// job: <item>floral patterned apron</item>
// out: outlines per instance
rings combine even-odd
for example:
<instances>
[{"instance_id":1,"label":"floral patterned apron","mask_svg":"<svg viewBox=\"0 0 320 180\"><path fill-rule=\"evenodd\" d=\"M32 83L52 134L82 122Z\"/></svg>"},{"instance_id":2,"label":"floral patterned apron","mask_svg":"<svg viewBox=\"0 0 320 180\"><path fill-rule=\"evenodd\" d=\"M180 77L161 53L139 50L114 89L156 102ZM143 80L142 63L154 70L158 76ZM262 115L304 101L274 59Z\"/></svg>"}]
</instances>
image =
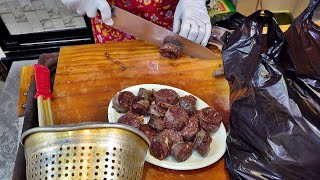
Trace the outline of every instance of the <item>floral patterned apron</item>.
<instances>
[{"instance_id":1,"label":"floral patterned apron","mask_svg":"<svg viewBox=\"0 0 320 180\"><path fill-rule=\"evenodd\" d=\"M158 25L168 29L172 31L173 18L174 12L178 2L178 0L108 0L109 3L125 10L141 17ZM107 25L102 22L100 13L96 18L91 19L94 38L96 43L103 43L113 41L134 40L137 39L133 36L124 32L118 30Z\"/></svg>"}]
</instances>

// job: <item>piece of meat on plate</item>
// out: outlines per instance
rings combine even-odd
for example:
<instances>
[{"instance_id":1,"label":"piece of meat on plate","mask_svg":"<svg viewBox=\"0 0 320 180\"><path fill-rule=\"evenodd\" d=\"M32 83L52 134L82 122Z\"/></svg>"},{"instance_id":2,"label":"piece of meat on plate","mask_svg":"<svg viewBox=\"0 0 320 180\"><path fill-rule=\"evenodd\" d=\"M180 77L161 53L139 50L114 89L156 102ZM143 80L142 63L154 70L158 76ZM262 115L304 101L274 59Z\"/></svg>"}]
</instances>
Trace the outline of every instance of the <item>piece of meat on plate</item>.
<instances>
[{"instance_id":1,"label":"piece of meat on plate","mask_svg":"<svg viewBox=\"0 0 320 180\"><path fill-rule=\"evenodd\" d=\"M212 142L212 137L211 139L210 133L203 130L202 130L197 133L193 143L193 149L197 150L197 151L201 156L205 156L209 150L211 142Z\"/></svg>"},{"instance_id":2,"label":"piece of meat on plate","mask_svg":"<svg viewBox=\"0 0 320 180\"><path fill-rule=\"evenodd\" d=\"M144 88L139 88L138 95L137 95L140 100L147 100L151 102L153 101L153 94L154 90L148 90Z\"/></svg>"},{"instance_id":3,"label":"piece of meat on plate","mask_svg":"<svg viewBox=\"0 0 320 180\"><path fill-rule=\"evenodd\" d=\"M149 108L148 115L153 116L160 117L164 117L165 113L166 113L167 109L157 105L153 103L154 104L151 104Z\"/></svg>"},{"instance_id":4,"label":"piece of meat on plate","mask_svg":"<svg viewBox=\"0 0 320 180\"><path fill-rule=\"evenodd\" d=\"M112 107L119 113L125 113L131 110L132 105L136 97L135 96L132 92L126 91L120 91L122 92L118 92L112 99Z\"/></svg>"},{"instance_id":5,"label":"piece of meat on plate","mask_svg":"<svg viewBox=\"0 0 320 180\"><path fill-rule=\"evenodd\" d=\"M196 105L197 101L197 100L194 96L190 95L186 95L186 96L180 98L179 101L179 105L184 109L185 109L188 114L191 115L195 114L197 111Z\"/></svg>"},{"instance_id":6,"label":"piece of meat on plate","mask_svg":"<svg viewBox=\"0 0 320 180\"><path fill-rule=\"evenodd\" d=\"M141 124L139 130L145 134L149 139L150 141L150 143L152 139L158 135L156 131L153 129L147 124Z\"/></svg>"},{"instance_id":7,"label":"piece of meat on plate","mask_svg":"<svg viewBox=\"0 0 320 180\"><path fill-rule=\"evenodd\" d=\"M153 156L157 159L162 160L166 159L170 154L170 150L168 144L165 139L160 136L158 136L156 137L151 139L151 144L149 150L150 154Z\"/></svg>"},{"instance_id":8,"label":"piece of meat on plate","mask_svg":"<svg viewBox=\"0 0 320 180\"><path fill-rule=\"evenodd\" d=\"M179 106L176 106L169 108L165 114L164 118L165 122L165 125L166 129L174 129L179 131L180 130L184 127L187 122L189 117L187 113L184 109Z\"/></svg>"},{"instance_id":9,"label":"piece of meat on plate","mask_svg":"<svg viewBox=\"0 0 320 180\"><path fill-rule=\"evenodd\" d=\"M160 138L164 139L168 144L168 145L170 149L172 145L178 142L183 142L183 138L180 132L178 131L172 130L174 129L166 129L159 134Z\"/></svg>"},{"instance_id":10,"label":"piece of meat on plate","mask_svg":"<svg viewBox=\"0 0 320 180\"><path fill-rule=\"evenodd\" d=\"M164 117L159 117L152 115L151 116L148 123L149 126L158 131L163 131L165 127L165 122L163 118Z\"/></svg>"},{"instance_id":11,"label":"piece of meat on plate","mask_svg":"<svg viewBox=\"0 0 320 180\"><path fill-rule=\"evenodd\" d=\"M222 122L222 117L219 112L214 109L210 107L207 107L202 109L197 113L197 117L199 120L200 128L201 128L206 131L211 132L213 132L217 130L220 126L221 120Z\"/></svg>"},{"instance_id":12,"label":"piece of meat on plate","mask_svg":"<svg viewBox=\"0 0 320 180\"><path fill-rule=\"evenodd\" d=\"M135 128L139 129L140 125L143 123L144 119L144 117L136 114L130 111L120 117L119 118L117 122L120 123L129 125Z\"/></svg>"},{"instance_id":13,"label":"piece of meat on plate","mask_svg":"<svg viewBox=\"0 0 320 180\"><path fill-rule=\"evenodd\" d=\"M171 149L171 154L175 160L179 161L177 162L182 162L188 159L192 154L192 150L193 150L191 142L178 142L173 145Z\"/></svg>"},{"instance_id":14,"label":"piece of meat on plate","mask_svg":"<svg viewBox=\"0 0 320 180\"><path fill-rule=\"evenodd\" d=\"M189 119L186 125L182 130L181 133L185 141L193 141L194 138L197 133L198 133L199 129L199 120L194 116L190 118Z\"/></svg>"},{"instance_id":15,"label":"piece of meat on plate","mask_svg":"<svg viewBox=\"0 0 320 180\"><path fill-rule=\"evenodd\" d=\"M133 102L132 108L132 112L133 112L140 115L146 116L148 114L148 110L150 105L150 101L149 100L145 100L143 99L138 101L134 103Z\"/></svg>"},{"instance_id":16,"label":"piece of meat on plate","mask_svg":"<svg viewBox=\"0 0 320 180\"><path fill-rule=\"evenodd\" d=\"M174 90L170 89L161 89L159 90L154 92L153 94L155 102L157 105L160 102L169 104L174 105L176 105L179 101L179 95Z\"/></svg>"}]
</instances>

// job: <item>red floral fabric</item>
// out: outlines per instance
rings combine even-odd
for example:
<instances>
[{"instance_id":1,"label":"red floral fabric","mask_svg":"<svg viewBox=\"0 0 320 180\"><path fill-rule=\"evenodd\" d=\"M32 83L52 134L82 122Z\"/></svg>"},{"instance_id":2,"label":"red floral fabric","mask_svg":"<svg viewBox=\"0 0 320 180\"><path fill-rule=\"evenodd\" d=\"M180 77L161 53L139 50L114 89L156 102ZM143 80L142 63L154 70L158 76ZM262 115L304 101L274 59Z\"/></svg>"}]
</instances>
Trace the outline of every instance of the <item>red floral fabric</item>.
<instances>
[{"instance_id":1,"label":"red floral fabric","mask_svg":"<svg viewBox=\"0 0 320 180\"><path fill-rule=\"evenodd\" d=\"M141 17L158 25L168 29L172 31L173 18L174 12L178 2L178 0L108 0L109 3L125 10ZM113 41L117 41L132 40L136 39L134 36L118 30L107 25L102 22L100 13L96 18L91 19L94 38L96 43L103 43Z\"/></svg>"}]
</instances>

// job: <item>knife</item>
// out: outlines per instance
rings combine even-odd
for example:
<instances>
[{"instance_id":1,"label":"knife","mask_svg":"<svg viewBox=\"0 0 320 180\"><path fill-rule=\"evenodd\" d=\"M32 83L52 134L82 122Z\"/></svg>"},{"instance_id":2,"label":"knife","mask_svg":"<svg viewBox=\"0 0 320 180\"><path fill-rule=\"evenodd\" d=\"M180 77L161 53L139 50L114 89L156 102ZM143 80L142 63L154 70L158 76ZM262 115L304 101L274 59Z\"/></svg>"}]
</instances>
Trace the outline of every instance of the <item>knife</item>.
<instances>
[{"instance_id":1,"label":"knife","mask_svg":"<svg viewBox=\"0 0 320 180\"><path fill-rule=\"evenodd\" d=\"M204 59L215 59L219 58L218 55L214 54L212 51L205 47L195 43L183 37L164 28L142 18L115 6L111 6L113 24L112 27L128 33L133 35L138 38L155 44L161 46L165 37L170 36L174 38L179 41L182 45L184 54L193 57Z\"/></svg>"}]
</instances>

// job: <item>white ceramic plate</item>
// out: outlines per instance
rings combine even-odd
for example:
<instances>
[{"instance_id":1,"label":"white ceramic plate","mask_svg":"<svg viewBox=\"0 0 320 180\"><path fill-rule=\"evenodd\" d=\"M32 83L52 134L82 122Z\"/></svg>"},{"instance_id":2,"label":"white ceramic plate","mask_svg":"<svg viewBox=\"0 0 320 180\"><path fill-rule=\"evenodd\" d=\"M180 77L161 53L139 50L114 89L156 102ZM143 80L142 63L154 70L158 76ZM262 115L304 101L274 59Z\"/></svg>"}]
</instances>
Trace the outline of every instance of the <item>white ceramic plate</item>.
<instances>
[{"instance_id":1,"label":"white ceramic plate","mask_svg":"<svg viewBox=\"0 0 320 180\"><path fill-rule=\"evenodd\" d=\"M220 159L224 155L226 148L226 130L222 122L219 128L216 132L210 134L212 138L212 143L210 144L210 148L207 156L203 157L194 150L190 158L183 162L178 162L171 156L164 160L159 160L155 158L148 152L146 157L146 161L152 164L162 167L170 169L179 170L190 170L202 168L210 165L214 163ZM140 85L132 86L122 90L123 91L129 91L136 95L138 94L139 88L144 88L149 90L153 89L155 90L166 89L164 88L175 90L180 96L193 95L180 89L164 85L154 84L142 84ZM115 111L112 107L112 102L110 102L108 109L108 116L109 122L116 122L122 114ZM196 105L198 110L209 106L206 103L194 95L193 96L197 98L197 103ZM148 123L149 117L145 117L144 123Z\"/></svg>"}]
</instances>

